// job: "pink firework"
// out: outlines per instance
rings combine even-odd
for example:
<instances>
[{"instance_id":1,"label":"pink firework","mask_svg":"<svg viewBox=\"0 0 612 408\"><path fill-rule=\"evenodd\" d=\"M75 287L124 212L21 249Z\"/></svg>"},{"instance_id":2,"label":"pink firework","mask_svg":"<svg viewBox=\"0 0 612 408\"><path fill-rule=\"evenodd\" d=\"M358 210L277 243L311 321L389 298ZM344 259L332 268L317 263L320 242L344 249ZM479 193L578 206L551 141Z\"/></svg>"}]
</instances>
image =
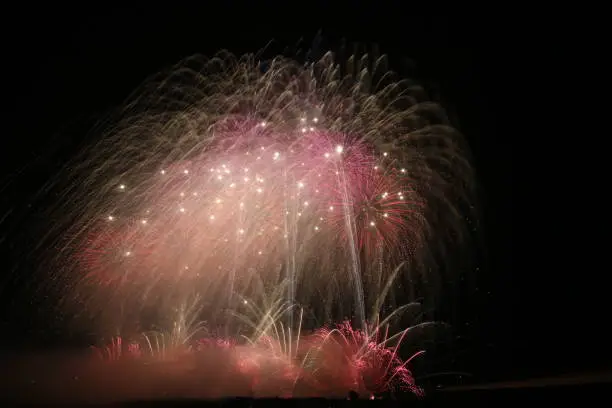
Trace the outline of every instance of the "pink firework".
<instances>
[{"instance_id":1,"label":"pink firework","mask_svg":"<svg viewBox=\"0 0 612 408\"><path fill-rule=\"evenodd\" d=\"M209 59L191 58L142 86L95 143L85 149L53 184L58 201L48 217L52 228L49 237L62 236L45 269L53 274L51 282L61 282L59 303L71 313L97 317L86 321L88 331L126 329L126 333L157 328L170 320L184 322L171 329L184 344L185 318L218 322L223 318L226 330L234 323L224 317L242 306L239 301L260 292L272 292L282 286L287 303L306 305L326 314L318 320L336 321L353 314L365 329L365 310L380 308L389 288L416 293L423 286L432 297L438 293L436 260L463 236L465 217L457 206L469 202L472 176L460 136L450 127L441 108L423 98L423 92L411 83L394 80L381 59L353 58L338 65L331 54L308 66L281 57L272 60L264 73L252 55L239 58L224 53ZM275 389L275 380L290 388L300 381L320 394L350 387L366 388L372 392L406 387L418 393L411 374L395 349L344 324L334 331L323 331L307 340L323 359L294 361L296 355L312 355L296 345L288 357L271 342L251 347L226 346L231 372L252 378L260 389ZM179 306L194 294L204 305L188 313ZM295 329L294 316L287 312L287 327ZM200 344L207 357L216 353ZM398 275L398 285L387 284ZM274 380L263 386L266 376Z\"/></svg>"},{"instance_id":2,"label":"pink firework","mask_svg":"<svg viewBox=\"0 0 612 408\"><path fill-rule=\"evenodd\" d=\"M244 271L251 269L262 275L286 262L288 244L302 248L302 261L313 260L323 272L331 266L316 250L324 248L336 254L335 265L342 262L347 245L354 245L369 254L377 246L384 246L393 253L412 242L401 243L403 237L420 228L415 216L423 205L414 192L407 177L398 169L383 170L385 156L376 157L374 148L362 140L354 141L332 132L309 129L287 143L268 126L246 120L242 124L235 120L215 130L220 144L208 145L205 151L193 155L190 159L168 165L136 187L121 183L114 190L116 211L101 218L107 224L96 230L77 254L85 259L83 276L105 283L126 280L152 282L185 282L201 278L213 282L236 270L237 281L253 277ZM345 216L353 220L358 232L354 243L348 242ZM130 202L128 213L120 213L121 203Z\"/></svg>"},{"instance_id":3,"label":"pink firework","mask_svg":"<svg viewBox=\"0 0 612 408\"><path fill-rule=\"evenodd\" d=\"M397 352L399 345L388 346L386 334L381 335L376 331L371 335L367 335L362 331L354 329L347 321L332 329L321 329L296 343L296 354L285 354L283 345L278 343L280 339L264 335L255 343L239 344L231 339L207 338L195 340L194 344L180 350L165 349L163 355L142 344L131 342L124 344L121 338L113 338L110 345L94 349L99 358L108 361L145 359L151 362L162 361L180 368L175 372L176 380L193 372L206 378L216 371L228 384L220 383L216 392L223 396L230 389L229 385L241 376L245 381L238 381L249 388L240 393L260 397L343 397L352 390L365 397L388 392L410 392L422 397L424 391L416 385L412 374L408 367L412 359L424 352L419 352L403 362ZM400 344L406 332L399 339ZM201 389L206 393L212 390Z\"/></svg>"},{"instance_id":4,"label":"pink firework","mask_svg":"<svg viewBox=\"0 0 612 408\"><path fill-rule=\"evenodd\" d=\"M423 395L422 389L415 384L414 378L408 366L411 360L424 352L417 352L404 362L398 354L398 349L407 331L402 332L394 348L388 345L387 330L383 335L378 328L368 335L362 330L355 330L349 322L343 322L334 329L321 329L316 335L326 344L331 342L339 348L333 353L341 356L350 368L347 372L352 373L352 380L353 384L359 384L372 393L379 393L391 391L410 391L418 395ZM323 359L328 365L334 359L327 358Z\"/></svg>"}]
</instances>

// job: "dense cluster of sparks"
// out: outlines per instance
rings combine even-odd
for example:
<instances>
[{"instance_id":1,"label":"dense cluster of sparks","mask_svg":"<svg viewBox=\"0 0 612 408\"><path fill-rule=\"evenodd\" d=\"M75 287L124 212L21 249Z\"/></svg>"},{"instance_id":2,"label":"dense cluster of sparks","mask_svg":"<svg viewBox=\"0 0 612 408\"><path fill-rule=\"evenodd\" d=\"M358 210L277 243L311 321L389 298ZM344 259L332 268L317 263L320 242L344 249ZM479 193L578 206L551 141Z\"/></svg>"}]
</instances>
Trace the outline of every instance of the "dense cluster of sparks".
<instances>
[{"instance_id":1,"label":"dense cluster of sparks","mask_svg":"<svg viewBox=\"0 0 612 408\"><path fill-rule=\"evenodd\" d=\"M208 276L216 270L244 270L251 266L261 266L262 271L272 269L283 263L287 245L300 245L300 252L315 259L323 256L322 252L336 249L328 244L339 241L341 249L346 245L347 237L344 215L347 211L354 215L357 248L374 253L377 245L414 251L419 244L421 207L425 205L404 169L383 169L384 161L371 157L362 143L353 144L345 150L339 136L322 131L313 130L288 146L282 146L276 141L281 135L270 133L264 124L235 123L236 128L217 130L230 145L217 155L206 152L163 169L147 185L133 188L121 182L112 193L118 201L139 199L150 205L136 214L122 214L120 208L109 208L108 214L97 220L93 236L87 240L79 255L87 277L106 283L131 278L180 279L197 276L205 270ZM251 152L253 142L261 144ZM411 233L414 238L401 243Z\"/></svg>"},{"instance_id":2,"label":"dense cluster of sparks","mask_svg":"<svg viewBox=\"0 0 612 408\"><path fill-rule=\"evenodd\" d=\"M130 100L101 139L83 152L56 181L62 204L52 215L61 234L54 266L54 282L59 282L63 304L103 327L123 330L134 325L146 330L143 314L165 315L175 311L181 300L196 293L201 301L198 310L209 320L219 309L233 310L243 297L273 290L285 281L287 302L308 306L323 321L342 321L344 315L352 314L366 333L366 309L380 309L379 294L390 291L388 278L401 268L395 287L418 285L435 290L437 277L433 263L454 238L460 238L464 228L458 205L468 197L470 168L462 153L461 138L448 126L443 112L437 105L423 100L423 91L412 83L396 81L385 67L385 58L353 58L338 64L329 53L316 63L304 65L279 57L266 64L265 71L253 55L239 58L223 53L211 59L190 58L163 75L150 79ZM369 354L390 367L405 367L382 349ZM367 360L353 359L353 369ZM335 334L351 329L345 324ZM370 347L365 339L358 347ZM289 327L296 328L290 316Z\"/></svg>"}]
</instances>

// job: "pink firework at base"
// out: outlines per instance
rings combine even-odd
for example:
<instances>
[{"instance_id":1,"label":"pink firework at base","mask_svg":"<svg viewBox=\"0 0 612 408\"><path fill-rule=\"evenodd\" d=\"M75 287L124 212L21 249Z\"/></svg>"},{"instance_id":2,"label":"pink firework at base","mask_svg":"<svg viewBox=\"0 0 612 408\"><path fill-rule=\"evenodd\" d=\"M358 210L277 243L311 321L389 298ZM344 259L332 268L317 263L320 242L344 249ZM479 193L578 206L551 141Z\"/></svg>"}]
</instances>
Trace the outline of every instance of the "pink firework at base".
<instances>
[{"instance_id":1,"label":"pink firework at base","mask_svg":"<svg viewBox=\"0 0 612 408\"><path fill-rule=\"evenodd\" d=\"M354 328L347 321L332 329L322 329L300 339L294 345L296 349L291 355L283 351L284 346L278 343L280 339L264 336L254 343L239 344L231 340L206 338L196 340L194 344L180 350L166 349L163 354L143 351L143 346L133 342L123 344L121 338L113 339L109 345L94 350L100 359L115 364L120 361L159 363L173 368L173 382L192 374L208 379L214 371L225 382L216 382L216 389L208 389L205 381L197 392L199 397L217 397L243 395L258 397L321 397L343 398L352 390L365 398L386 393L411 393L419 397L424 395L422 389L418 387L408 366L413 359L421 355L423 351L417 352L404 362L399 356L397 350L406 332L402 333L396 346L388 346L386 337L375 331L372 336ZM149 373L142 380L154 381L154 373ZM245 389L237 390L230 384L242 383ZM145 345L144 349L152 350Z\"/></svg>"}]
</instances>

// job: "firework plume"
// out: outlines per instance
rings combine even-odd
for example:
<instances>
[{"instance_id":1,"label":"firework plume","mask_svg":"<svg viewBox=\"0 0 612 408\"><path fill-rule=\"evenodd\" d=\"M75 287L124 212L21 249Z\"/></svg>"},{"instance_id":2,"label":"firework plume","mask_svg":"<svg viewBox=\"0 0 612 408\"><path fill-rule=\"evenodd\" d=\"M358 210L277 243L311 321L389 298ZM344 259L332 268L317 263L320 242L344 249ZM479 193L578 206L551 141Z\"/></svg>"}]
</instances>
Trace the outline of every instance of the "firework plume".
<instances>
[{"instance_id":1,"label":"firework plume","mask_svg":"<svg viewBox=\"0 0 612 408\"><path fill-rule=\"evenodd\" d=\"M44 288L76 322L102 334L143 332L150 354L166 355L157 326L171 321L165 339L175 348L190 348L196 332L192 328L212 330L231 316L257 294L280 292L277 314L262 317L261 322L274 321L273 325L255 325L253 337L268 339L271 328L286 317L288 339L301 327L303 314L296 318L295 311L307 308L317 321L343 321L351 315L363 341L352 345L346 339L352 326L347 323L324 336L345 339L339 347L361 357L351 360L350 366L380 373L368 380L380 388L403 375L413 388L412 376L396 354L372 340L367 321L376 317L389 293L392 304L395 291L433 299L438 295L443 277L438 267L452 247L464 239L464 208L469 207L472 175L461 136L450 126L441 106L428 101L422 88L411 82L397 79L386 67L386 57L356 56L338 62L330 52L314 63L302 64L282 56L263 62L256 54L237 57L223 51L212 58L191 57L145 82L102 127L96 138L47 187L58 199L48 218L52 224L40 245L52 242ZM393 378L382 376L393 367ZM324 348L329 355L335 354L329 345Z\"/></svg>"},{"instance_id":2,"label":"firework plume","mask_svg":"<svg viewBox=\"0 0 612 408\"><path fill-rule=\"evenodd\" d=\"M213 309L224 303L231 307L236 292L248 296L255 276L271 287L288 278L287 300L303 304L326 303L328 312L341 302L363 322L367 311L389 274L403 264L399 286L422 288L418 295L434 295L439 285L436 264L454 238L462 238L465 224L458 206L468 198L471 171L462 149L461 137L448 125L443 109L425 99L423 90L409 81L398 81L386 67L386 58L354 57L338 63L330 52L316 62L304 65L280 56L264 64L254 55L239 58L224 52L212 58L192 57L147 81L110 120L102 135L53 182L61 203L51 214L55 229L49 236L62 236L55 244L53 280L65 304L88 313L109 314L110 320L144 312L148 305L196 292Z\"/></svg>"}]
</instances>

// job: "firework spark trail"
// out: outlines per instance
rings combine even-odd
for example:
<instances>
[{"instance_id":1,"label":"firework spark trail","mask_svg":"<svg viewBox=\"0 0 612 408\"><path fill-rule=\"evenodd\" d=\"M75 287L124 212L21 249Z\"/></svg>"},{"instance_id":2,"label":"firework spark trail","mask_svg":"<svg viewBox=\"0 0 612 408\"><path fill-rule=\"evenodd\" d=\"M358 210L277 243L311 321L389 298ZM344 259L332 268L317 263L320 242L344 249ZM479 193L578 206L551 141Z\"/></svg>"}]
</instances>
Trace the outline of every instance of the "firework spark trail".
<instances>
[{"instance_id":1,"label":"firework spark trail","mask_svg":"<svg viewBox=\"0 0 612 408\"><path fill-rule=\"evenodd\" d=\"M342 186L342 190L343 211L349 243L352 271L355 277L353 280L355 291L357 314L359 319L360 327L364 328L367 327L365 323L365 311L363 291L363 286L361 276L361 271L357 254L357 244L355 241L356 230L353 219L354 214L350 211L352 204L347 191L347 183L342 170L340 183Z\"/></svg>"},{"instance_id":2,"label":"firework spark trail","mask_svg":"<svg viewBox=\"0 0 612 408\"><path fill-rule=\"evenodd\" d=\"M424 100L422 89L407 81L397 81L386 68L386 58L353 57L337 64L330 52L314 64L302 65L282 57L274 58L262 74L255 56L235 57L225 52L211 58L192 57L148 81L135 93L97 141L70 164L45 190L58 192L58 205L49 216L53 223L49 236L63 236L52 246L59 249L44 267L51 272L64 306L78 308L87 313L116 316L120 297L122 310L154 307L161 299L197 293L208 302L210 311L225 303L234 308L234 293L250 295L253 276L261 276L268 286L288 277L287 297L291 303L311 304L320 290L332 284L343 289L324 302L336 304L352 300L357 319L365 330L366 291L375 298L388 274L401 264L412 280L403 282L411 286L418 275L436 295L435 258L463 237L465 226L459 205L470 199L471 169L463 152L462 139L448 124L439 105ZM452 244L446 237L457 237Z\"/></svg>"}]
</instances>

